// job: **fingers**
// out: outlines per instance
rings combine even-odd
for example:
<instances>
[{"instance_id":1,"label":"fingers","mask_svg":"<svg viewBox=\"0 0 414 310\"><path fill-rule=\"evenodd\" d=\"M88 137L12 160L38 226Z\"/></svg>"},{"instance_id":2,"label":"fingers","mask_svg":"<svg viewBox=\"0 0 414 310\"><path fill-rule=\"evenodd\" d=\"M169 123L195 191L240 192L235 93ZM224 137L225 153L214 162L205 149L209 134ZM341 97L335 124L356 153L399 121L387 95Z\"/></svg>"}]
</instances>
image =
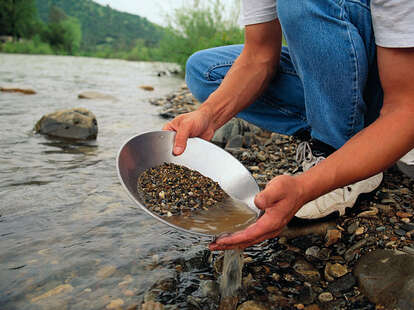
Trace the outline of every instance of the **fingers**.
<instances>
[{"instance_id":1,"label":"fingers","mask_svg":"<svg viewBox=\"0 0 414 310\"><path fill-rule=\"evenodd\" d=\"M175 130L171 122L169 122L163 126L162 130L175 131Z\"/></svg>"},{"instance_id":2,"label":"fingers","mask_svg":"<svg viewBox=\"0 0 414 310\"><path fill-rule=\"evenodd\" d=\"M186 148L188 137L189 139L191 127L188 123L184 122L182 122L181 127L177 128L174 145L173 150L173 154L177 156L182 154Z\"/></svg>"},{"instance_id":3,"label":"fingers","mask_svg":"<svg viewBox=\"0 0 414 310\"><path fill-rule=\"evenodd\" d=\"M282 230L282 229L278 230L270 233L268 233L253 241L244 242L237 244L230 244L226 245L218 244L214 242L209 245L209 249L212 251L222 250L239 249L244 249L248 247L259 243L268 239L274 238L275 237L279 235Z\"/></svg>"},{"instance_id":4,"label":"fingers","mask_svg":"<svg viewBox=\"0 0 414 310\"><path fill-rule=\"evenodd\" d=\"M219 245L235 245L239 244L255 242L264 236L275 231L273 230L278 228L277 223L277 219L273 219L273 223L269 223L272 219L265 215L259 219L253 224L244 230L233 234L229 236L225 236L217 239L215 243Z\"/></svg>"}]
</instances>

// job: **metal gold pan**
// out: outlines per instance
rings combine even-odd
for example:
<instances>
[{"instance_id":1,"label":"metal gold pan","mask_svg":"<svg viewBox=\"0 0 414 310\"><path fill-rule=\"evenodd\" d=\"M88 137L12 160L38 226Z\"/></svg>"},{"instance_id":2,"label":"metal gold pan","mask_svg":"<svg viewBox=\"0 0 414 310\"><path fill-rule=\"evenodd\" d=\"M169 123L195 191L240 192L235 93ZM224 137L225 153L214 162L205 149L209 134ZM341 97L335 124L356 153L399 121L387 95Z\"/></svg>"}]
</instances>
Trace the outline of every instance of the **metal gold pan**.
<instances>
[{"instance_id":1,"label":"metal gold pan","mask_svg":"<svg viewBox=\"0 0 414 310\"><path fill-rule=\"evenodd\" d=\"M255 207L254 198L259 191L259 187L250 173L237 159L219 147L211 143L199 138L189 138L186 150L181 156L174 156L172 153L175 132L169 131L154 131L136 135L125 142L120 149L117 156L116 162L118 174L122 185L134 202L146 212L160 221L176 229L186 232L204 236L215 237L211 234L203 233L183 228L168 222L164 219L148 210L139 196L137 192L137 180L139 175L146 169L160 165L165 162L179 164L195 170L219 183L223 190L233 198L246 204L258 217L261 211Z\"/></svg>"}]
</instances>

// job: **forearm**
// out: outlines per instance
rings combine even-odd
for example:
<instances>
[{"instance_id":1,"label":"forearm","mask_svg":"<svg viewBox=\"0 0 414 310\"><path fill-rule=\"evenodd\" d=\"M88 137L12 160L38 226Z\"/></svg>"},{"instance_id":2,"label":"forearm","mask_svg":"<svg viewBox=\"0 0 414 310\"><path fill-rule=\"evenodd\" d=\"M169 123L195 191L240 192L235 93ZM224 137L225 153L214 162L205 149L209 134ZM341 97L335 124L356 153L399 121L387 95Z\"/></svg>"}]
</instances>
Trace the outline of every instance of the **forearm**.
<instances>
[{"instance_id":1,"label":"forearm","mask_svg":"<svg viewBox=\"0 0 414 310\"><path fill-rule=\"evenodd\" d=\"M303 198L304 203L308 202L332 190L367 178L387 168L411 149L414 147L414 109L408 104L402 104L400 108L386 109L378 120L360 132L351 139L341 148L319 164L298 177L303 190Z\"/></svg>"},{"instance_id":2,"label":"forearm","mask_svg":"<svg viewBox=\"0 0 414 310\"><path fill-rule=\"evenodd\" d=\"M200 109L210 114L214 122L216 129L220 127L235 115L253 103L264 91L277 69L280 58L281 46L281 31L279 22L274 22L267 25L263 24L259 25L254 25L255 32L252 36L252 29L246 29L246 44L241 54L237 59L227 74L219 88L213 93L208 98L202 105ZM267 43L257 42L257 33L261 33Z\"/></svg>"}]
</instances>

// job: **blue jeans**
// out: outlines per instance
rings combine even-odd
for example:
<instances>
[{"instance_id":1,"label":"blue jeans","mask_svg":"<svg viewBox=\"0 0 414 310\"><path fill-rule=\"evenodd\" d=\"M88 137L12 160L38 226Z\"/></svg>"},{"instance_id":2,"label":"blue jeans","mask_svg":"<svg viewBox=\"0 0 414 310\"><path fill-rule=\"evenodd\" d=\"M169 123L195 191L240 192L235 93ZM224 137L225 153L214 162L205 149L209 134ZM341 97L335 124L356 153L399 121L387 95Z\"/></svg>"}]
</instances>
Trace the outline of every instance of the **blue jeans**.
<instances>
[{"instance_id":1,"label":"blue jeans","mask_svg":"<svg viewBox=\"0 0 414 310\"><path fill-rule=\"evenodd\" d=\"M279 19L288 47L283 47L279 66L276 74L263 94L247 108L239 113L239 117L262 128L279 133L291 135L304 130L310 131L312 137L328 144L337 149L358 132L377 118L382 104L382 92L378 76L376 60L376 51L370 13L369 0L278 0L277 5ZM188 60L186 70L186 82L193 95L201 102L205 101L209 95L217 89L228 71L243 49L243 45L233 45L204 50L193 54Z\"/></svg>"}]
</instances>

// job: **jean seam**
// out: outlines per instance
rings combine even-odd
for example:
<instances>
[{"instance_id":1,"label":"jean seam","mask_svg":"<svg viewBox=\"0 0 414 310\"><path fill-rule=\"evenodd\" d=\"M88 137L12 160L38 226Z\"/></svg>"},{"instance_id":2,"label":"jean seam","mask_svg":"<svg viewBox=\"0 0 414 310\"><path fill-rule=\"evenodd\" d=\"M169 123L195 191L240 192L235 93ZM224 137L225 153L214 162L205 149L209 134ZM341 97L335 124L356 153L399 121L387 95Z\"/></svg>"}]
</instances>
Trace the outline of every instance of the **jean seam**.
<instances>
[{"instance_id":1,"label":"jean seam","mask_svg":"<svg viewBox=\"0 0 414 310\"><path fill-rule=\"evenodd\" d=\"M348 124L350 127L347 134L349 138L350 137L354 134L355 128L355 123L356 107L358 103L358 80L359 70L357 58L358 58L357 52L355 46L355 44L352 38L349 26L349 23L346 23L346 26L348 38L351 46L352 60L354 63L354 75L352 83L353 83L352 91L353 91L351 104L352 108L350 118ZM341 13L342 20L344 20L343 16L345 9L344 11L342 7L342 15Z\"/></svg>"},{"instance_id":2,"label":"jean seam","mask_svg":"<svg viewBox=\"0 0 414 310\"><path fill-rule=\"evenodd\" d=\"M211 76L212 71L213 71L219 68L228 66L232 66L234 62L235 61L229 61L222 63L213 65L208 68L205 74L205 78L210 81L212 81Z\"/></svg>"}]
</instances>

